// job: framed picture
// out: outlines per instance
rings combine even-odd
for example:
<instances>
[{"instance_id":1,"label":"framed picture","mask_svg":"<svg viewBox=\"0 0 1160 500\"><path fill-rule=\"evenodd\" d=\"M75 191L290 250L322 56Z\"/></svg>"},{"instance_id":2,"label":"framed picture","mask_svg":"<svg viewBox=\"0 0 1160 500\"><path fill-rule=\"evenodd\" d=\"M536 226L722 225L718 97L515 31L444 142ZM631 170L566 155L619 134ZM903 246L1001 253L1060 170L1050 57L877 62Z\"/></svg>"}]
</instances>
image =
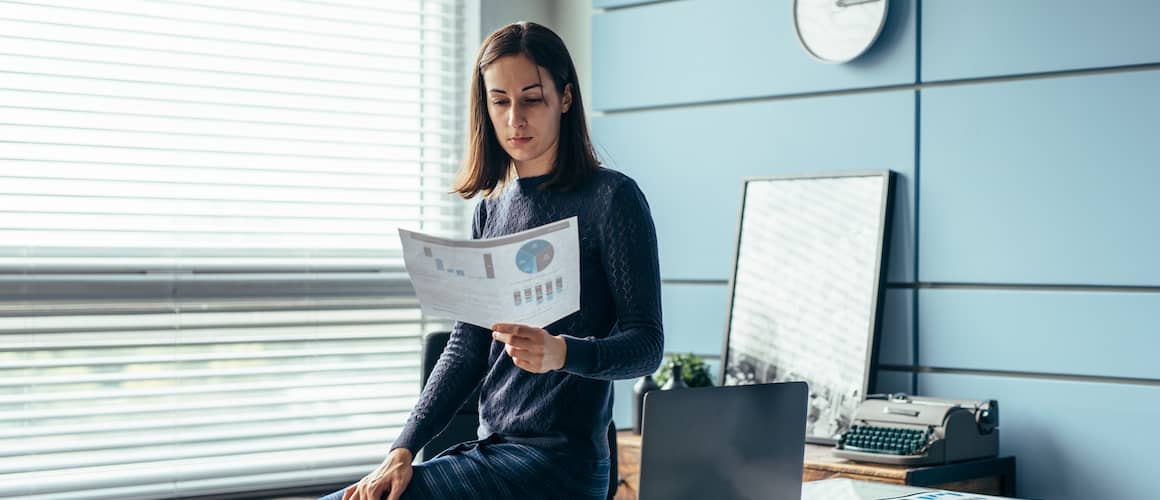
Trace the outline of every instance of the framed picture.
<instances>
[{"instance_id":1,"label":"framed picture","mask_svg":"<svg viewBox=\"0 0 1160 500\"><path fill-rule=\"evenodd\" d=\"M893 173L888 171L745 179L743 187L727 314L720 384L733 385L804 380L810 388L806 435L809 442L831 444L846 430L857 406L874 382L883 295L884 273L891 223Z\"/></svg>"}]
</instances>

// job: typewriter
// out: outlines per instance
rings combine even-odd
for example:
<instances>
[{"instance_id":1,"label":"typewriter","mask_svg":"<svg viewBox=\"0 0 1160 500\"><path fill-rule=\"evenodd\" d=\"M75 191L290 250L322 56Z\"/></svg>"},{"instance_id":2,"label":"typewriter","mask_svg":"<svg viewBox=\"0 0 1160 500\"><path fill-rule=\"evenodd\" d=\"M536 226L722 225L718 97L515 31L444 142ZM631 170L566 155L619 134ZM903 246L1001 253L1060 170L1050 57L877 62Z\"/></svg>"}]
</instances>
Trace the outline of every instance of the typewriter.
<instances>
[{"instance_id":1,"label":"typewriter","mask_svg":"<svg viewBox=\"0 0 1160 500\"><path fill-rule=\"evenodd\" d=\"M903 465L939 464L979 458L998 456L998 404L996 400L974 401L912 396L901 394L875 394L867 397L856 410L849 431L841 435L833 451L835 456L852 460Z\"/></svg>"}]
</instances>

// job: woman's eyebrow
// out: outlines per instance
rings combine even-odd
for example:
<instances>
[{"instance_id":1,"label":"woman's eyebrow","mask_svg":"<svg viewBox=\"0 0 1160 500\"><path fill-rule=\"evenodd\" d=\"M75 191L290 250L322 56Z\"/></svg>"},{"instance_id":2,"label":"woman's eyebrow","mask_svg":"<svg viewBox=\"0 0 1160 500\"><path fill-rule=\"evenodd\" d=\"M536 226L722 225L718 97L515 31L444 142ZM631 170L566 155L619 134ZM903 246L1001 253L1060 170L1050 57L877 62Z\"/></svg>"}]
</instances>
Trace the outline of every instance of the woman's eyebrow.
<instances>
[{"instance_id":1,"label":"woman's eyebrow","mask_svg":"<svg viewBox=\"0 0 1160 500\"><path fill-rule=\"evenodd\" d=\"M542 84L538 83L534 83L536 84L529 85L520 90L521 92L538 87L542 87ZM492 88L494 89L489 89L489 92L504 94L508 94L504 90Z\"/></svg>"}]
</instances>

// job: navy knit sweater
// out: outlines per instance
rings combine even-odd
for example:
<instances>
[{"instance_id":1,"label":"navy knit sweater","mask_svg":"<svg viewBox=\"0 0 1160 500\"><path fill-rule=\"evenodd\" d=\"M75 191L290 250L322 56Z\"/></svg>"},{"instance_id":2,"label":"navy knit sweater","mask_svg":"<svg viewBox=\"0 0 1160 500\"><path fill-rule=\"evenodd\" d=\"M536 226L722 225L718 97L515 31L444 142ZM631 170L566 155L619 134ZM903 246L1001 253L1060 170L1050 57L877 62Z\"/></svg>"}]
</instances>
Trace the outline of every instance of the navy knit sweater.
<instances>
[{"instance_id":1,"label":"navy knit sweater","mask_svg":"<svg viewBox=\"0 0 1160 500\"><path fill-rule=\"evenodd\" d=\"M448 342L402 432L392 447L416 452L444 428L481 379L479 438L497 434L512 442L524 442L592 458L608 458L607 432L613 401L611 380L635 378L655 371L662 359L663 341L658 254L655 230L647 201L634 181L620 172L602 167L571 192L538 190L550 175L520 178L503 189L497 197L482 200L476 207L473 224L473 239L502 236L578 215L581 294L579 311L547 326L546 331L564 337L568 351L563 369L536 375L516 367L500 342L492 340L490 329L456 321Z\"/></svg>"}]
</instances>

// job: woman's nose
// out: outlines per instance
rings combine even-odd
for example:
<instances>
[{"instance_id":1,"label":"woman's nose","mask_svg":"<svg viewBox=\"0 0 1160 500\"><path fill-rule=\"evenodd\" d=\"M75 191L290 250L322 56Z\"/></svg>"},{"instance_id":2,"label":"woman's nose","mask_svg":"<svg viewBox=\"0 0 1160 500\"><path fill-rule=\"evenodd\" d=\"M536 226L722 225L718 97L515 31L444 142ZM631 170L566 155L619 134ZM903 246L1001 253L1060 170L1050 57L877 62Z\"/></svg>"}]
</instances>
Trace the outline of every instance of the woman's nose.
<instances>
[{"instance_id":1,"label":"woman's nose","mask_svg":"<svg viewBox=\"0 0 1160 500\"><path fill-rule=\"evenodd\" d=\"M509 125L513 128L521 128L527 123L522 108L517 104L513 103L509 111Z\"/></svg>"}]
</instances>

